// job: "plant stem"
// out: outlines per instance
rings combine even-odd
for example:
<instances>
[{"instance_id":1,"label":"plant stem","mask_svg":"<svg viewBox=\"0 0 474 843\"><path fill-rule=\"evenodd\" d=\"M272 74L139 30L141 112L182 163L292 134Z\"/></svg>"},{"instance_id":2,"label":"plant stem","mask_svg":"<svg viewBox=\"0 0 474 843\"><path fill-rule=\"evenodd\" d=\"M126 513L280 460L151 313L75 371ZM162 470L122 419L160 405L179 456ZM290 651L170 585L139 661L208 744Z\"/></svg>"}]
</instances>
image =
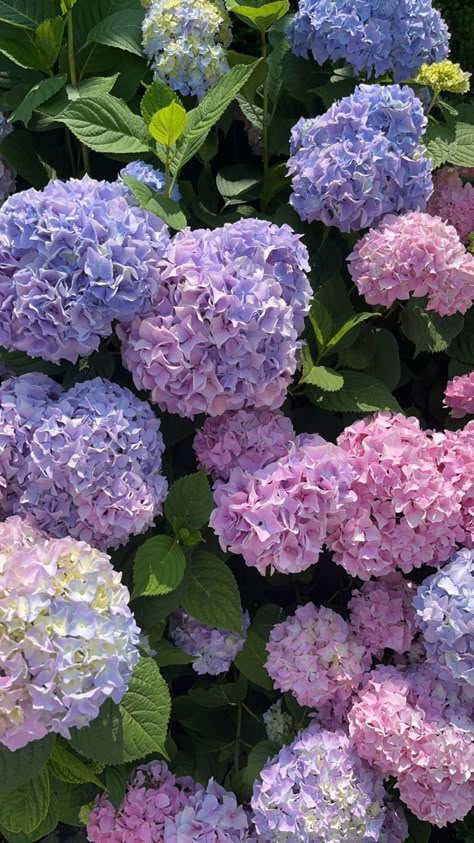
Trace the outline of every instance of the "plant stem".
<instances>
[{"instance_id":1,"label":"plant stem","mask_svg":"<svg viewBox=\"0 0 474 843\"><path fill-rule=\"evenodd\" d=\"M239 769L240 751L240 743L242 723L242 706L239 704L237 712L237 723L235 740L234 759L234 769L237 773Z\"/></svg>"},{"instance_id":2,"label":"plant stem","mask_svg":"<svg viewBox=\"0 0 474 843\"><path fill-rule=\"evenodd\" d=\"M268 73L264 81L263 92L263 109L262 132L263 154L264 176L264 183L268 171L269 165L268 127ZM266 32L261 32L262 56L265 62L267 61L267 49Z\"/></svg>"},{"instance_id":3,"label":"plant stem","mask_svg":"<svg viewBox=\"0 0 474 843\"><path fill-rule=\"evenodd\" d=\"M262 726L262 722L261 718L256 715L245 703L241 703L241 707L255 720L259 723L260 726Z\"/></svg>"},{"instance_id":4,"label":"plant stem","mask_svg":"<svg viewBox=\"0 0 474 843\"><path fill-rule=\"evenodd\" d=\"M165 196L169 199L173 185L170 185L170 149L171 148L167 147L165 167Z\"/></svg>"},{"instance_id":5,"label":"plant stem","mask_svg":"<svg viewBox=\"0 0 474 843\"><path fill-rule=\"evenodd\" d=\"M70 9L67 16L68 51L69 74L72 86L77 90L78 86L78 81L74 48L74 41L73 14L72 9ZM90 162L89 151L85 145L81 143L81 149L85 172L90 175Z\"/></svg>"},{"instance_id":6,"label":"plant stem","mask_svg":"<svg viewBox=\"0 0 474 843\"><path fill-rule=\"evenodd\" d=\"M431 112L437 102L439 97L439 93L434 93L429 106L426 112L426 116L428 116Z\"/></svg>"}]
</instances>

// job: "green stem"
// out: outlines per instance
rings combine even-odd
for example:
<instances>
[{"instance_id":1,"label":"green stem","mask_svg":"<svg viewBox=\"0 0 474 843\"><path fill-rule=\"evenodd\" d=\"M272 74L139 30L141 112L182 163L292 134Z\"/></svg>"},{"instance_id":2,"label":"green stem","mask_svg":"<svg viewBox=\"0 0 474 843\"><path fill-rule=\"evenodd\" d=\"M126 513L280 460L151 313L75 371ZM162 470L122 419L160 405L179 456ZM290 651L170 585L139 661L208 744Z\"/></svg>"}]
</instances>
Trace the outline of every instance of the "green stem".
<instances>
[{"instance_id":1,"label":"green stem","mask_svg":"<svg viewBox=\"0 0 474 843\"><path fill-rule=\"evenodd\" d=\"M78 86L78 81L74 47L74 29L73 24L72 9L70 9L67 16L68 53L69 73L72 86L77 90ZM91 170L90 163L89 151L85 145L81 143L81 149L85 172L89 175Z\"/></svg>"},{"instance_id":2,"label":"green stem","mask_svg":"<svg viewBox=\"0 0 474 843\"><path fill-rule=\"evenodd\" d=\"M75 177L76 173L76 167L75 163L70 131L66 127L65 134L66 146L71 166L72 176Z\"/></svg>"},{"instance_id":3,"label":"green stem","mask_svg":"<svg viewBox=\"0 0 474 843\"><path fill-rule=\"evenodd\" d=\"M242 722L242 706L239 704L237 712L237 723L235 740L234 759L234 769L237 773L239 769L240 753L240 745Z\"/></svg>"},{"instance_id":4,"label":"green stem","mask_svg":"<svg viewBox=\"0 0 474 843\"><path fill-rule=\"evenodd\" d=\"M439 93L434 93L429 106L427 110L426 115L427 116L429 115L436 104L439 98Z\"/></svg>"},{"instance_id":5,"label":"green stem","mask_svg":"<svg viewBox=\"0 0 474 843\"><path fill-rule=\"evenodd\" d=\"M263 121L262 132L263 154L264 176L264 184L269 166L269 156L268 133L269 125L268 116L268 102L269 98L268 85L268 73L264 81L263 92ZM261 32L262 56L265 62L267 61L267 49L266 32Z\"/></svg>"},{"instance_id":6,"label":"green stem","mask_svg":"<svg viewBox=\"0 0 474 843\"><path fill-rule=\"evenodd\" d=\"M260 726L262 726L262 722L261 718L256 715L245 703L241 703L241 707L255 720L259 723Z\"/></svg>"},{"instance_id":7,"label":"green stem","mask_svg":"<svg viewBox=\"0 0 474 843\"><path fill-rule=\"evenodd\" d=\"M171 190L173 186L172 183L170 186L170 150L168 146L167 149L165 167L165 195L168 199L170 196Z\"/></svg>"}]
</instances>

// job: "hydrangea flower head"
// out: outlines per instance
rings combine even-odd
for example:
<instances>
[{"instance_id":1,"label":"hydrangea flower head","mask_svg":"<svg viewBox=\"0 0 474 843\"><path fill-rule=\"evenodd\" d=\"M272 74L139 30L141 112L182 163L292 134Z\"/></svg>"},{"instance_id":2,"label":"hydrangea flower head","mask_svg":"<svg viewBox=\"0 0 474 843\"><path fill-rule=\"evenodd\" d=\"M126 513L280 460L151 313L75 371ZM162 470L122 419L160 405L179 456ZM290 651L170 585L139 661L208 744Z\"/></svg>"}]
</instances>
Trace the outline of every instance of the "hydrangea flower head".
<instances>
[{"instance_id":1,"label":"hydrangea flower head","mask_svg":"<svg viewBox=\"0 0 474 843\"><path fill-rule=\"evenodd\" d=\"M352 745L359 755L386 775L395 777L401 798L418 818L441 826L464 817L474 803L474 751L473 730L470 708L466 708L455 687L443 684L429 666L425 665L404 671L391 667L377 667L368 677L349 713L349 728Z\"/></svg>"},{"instance_id":2,"label":"hydrangea flower head","mask_svg":"<svg viewBox=\"0 0 474 843\"><path fill-rule=\"evenodd\" d=\"M211 779L205 789L201 786L197 787L195 793L189 796L184 806L177 814L174 819L168 819L165 824L163 843L221 843L246 843L248 835L248 819L243 807L237 804L236 796Z\"/></svg>"},{"instance_id":3,"label":"hydrangea flower head","mask_svg":"<svg viewBox=\"0 0 474 843\"><path fill-rule=\"evenodd\" d=\"M252 474L237 468L232 471L228 482L216 482L214 489L214 508L210 520L210 525L218 537L222 548L243 556L247 565L255 567L263 576L268 569L282 573L296 573L305 570L317 562L326 538L330 517L339 512L353 495L351 491L352 472L341 450L317 436L296 437L285 456Z\"/></svg>"},{"instance_id":4,"label":"hydrangea flower head","mask_svg":"<svg viewBox=\"0 0 474 843\"><path fill-rule=\"evenodd\" d=\"M164 448L159 422L148 404L138 399L128 389L97 378L76 385L48 406L29 439L27 464L20 496L13 509L22 514L31 513L40 527L55 536L70 535L104 549L126 543L130 535L143 532L152 525L166 496L167 484L161 473L161 459Z\"/></svg>"},{"instance_id":5,"label":"hydrangea flower head","mask_svg":"<svg viewBox=\"0 0 474 843\"><path fill-rule=\"evenodd\" d=\"M190 778L175 777L169 770L165 762L155 761L139 766L127 788L125 795L117 811L106 795L98 795L93 809L88 817L87 832L89 843L138 843L142 841L149 843L163 843L165 823L167 819L173 819L186 804L188 799L196 790L196 786Z\"/></svg>"},{"instance_id":6,"label":"hydrangea flower head","mask_svg":"<svg viewBox=\"0 0 474 843\"><path fill-rule=\"evenodd\" d=\"M165 177L162 171L151 164L139 160L128 163L119 173L119 178L123 183L129 203L138 205L127 185L123 180L123 177L129 177L141 182L150 189L161 194L165 194ZM175 185L170 195L173 200L180 201L180 192L177 186Z\"/></svg>"},{"instance_id":7,"label":"hydrangea flower head","mask_svg":"<svg viewBox=\"0 0 474 843\"><path fill-rule=\"evenodd\" d=\"M338 439L338 445L346 454L355 477L351 487L356 498L330 520L327 543L334 552L334 560L351 574L365 580L390 574L398 567L405 573L424 564L438 565L447 560L463 536L461 507L462 493L442 475L431 449L431 439L421 428L417 418L388 413L378 413L359 421L345 429Z\"/></svg>"},{"instance_id":8,"label":"hydrangea flower head","mask_svg":"<svg viewBox=\"0 0 474 843\"><path fill-rule=\"evenodd\" d=\"M0 524L0 672L2 677L0 691L0 742L13 751L54 731L69 739L71 727L82 728L98 716L100 706L109 698L118 703L123 695L139 657L138 644L139 632L128 605L130 597L128 591L121 583L121 575L115 572L107 555L69 537L57 540L48 537L29 522L14 516Z\"/></svg>"},{"instance_id":9,"label":"hydrangea flower head","mask_svg":"<svg viewBox=\"0 0 474 843\"><path fill-rule=\"evenodd\" d=\"M384 819L384 790L381 777L367 766L350 747L348 737L342 733L323 730L315 723L297 735L290 745L282 748L277 756L267 762L254 786L251 804L254 812L253 820L261 843L278 843L282 841L304 843L331 843L379 841Z\"/></svg>"},{"instance_id":10,"label":"hydrangea flower head","mask_svg":"<svg viewBox=\"0 0 474 843\"><path fill-rule=\"evenodd\" d=\"M456 376L451 380L447 384L444 395L444 406L451 408L451 416L454 418L462 418L467 414L474 415L474 372L461 376Z\"/></svg>"},{"instance_id":11,"label":"hydrangea flower head","mask_svg":"<svg viewBox=\"0 0 474 843\"><path fill-rule=\"evenodd\" d=\"M433 452L445 483L451 485L461 500L461 524L465 533L464 537L459 537L458 541L469 547L474 547L474 421L470 421L461 429L433 434Z\"/></svg>"},{"instance_id":12,"label":"hydrangea flower head","mask_svg":"<svg viewBox=\"0 0 474 843\"><path fill-rule=\"evenodd\" d=\"M409 835L408 823L402 806L392 801L387 801L386 806L384 821L379 839L379 843L405 843Z\"/></svg>"},{"instance_id":13,"label":"hydrangea flower head","mask_svg":"<svg viewBox=\"0 0 474 843\"><path fill-rule=\"evenodd\" d=\"M291 203L301 218L306 221L320 220L327 226L333 225L344 231L359 230L377 224L387 213L406 212L425 207L432 190L431 165L420 142L426 122L422 104L409 87L374 85L359 85L352 95L334 103L324 115L311 119L303 118L292 128L288 170L292 183Z\"/></svg>"},{"instance_id":14,"label":"hydrangea flower head","mask_svg":"<svg viewBox=\"0 0 474 843\"><path fill-rule=\"evenodd\" d=\"M268 740L278 744L284 744L290 741L293 737L296 731L295 725L292 716L287 712L282 710L282 699L280 698L263 714L263 718Z\"/></svg>"},{"instance_id":15,"label":"hydrangea flower head","mask_svg":"<svg viewBox=\"0 0 474 843\"><path fill-rule=\"evenodd\" d=\"M424 63L420 68L414 80L418 84L430 86L436 94L443 92L443 91L452 93L463 94L467 93L470 88L470 81L471 73L462 71L460 65L448 59L428 65Z\"/></svg>"},{"instance_id":16,"label":"hydrangea flower head","mask_svg":"<svg viewBox=\"0 0 474 843\"><path fill-rule=\"evenodd\" d=\"M450 561L438 572L425 579L418 588L413 603L417 616L417 623L422 632L427 655L441 678L474 687L474 551L466 548L455 553Z\"/></svg>"},{"instance_id":17,"label":"hydrangea flower head","mask_svg":"<svg viewBox=\"0 0 474 843\"><path fill-rule=\"evenodd\" d=\"M444 167L434 175L434 191L428 202L426 211L433 216L437 216L456 229L460 239L464 244L468 244L469 236L474 230L474 186L469 182L463 182L457 169L452 167Z\"/></svg>"},{"instance_id":18,"label":"hydrangea flower head","mask_svg":"<svg viewBox=\"0 0 474 843\"><path fill-rule=\"evenodd\" d=\"M143 50L157 79L184 95L196 95L200 100L210 85L214 85L228 68L225 49L231 42L230 20L224 4L221 0L154 0L148 6L143 25Z\"/></svg>"},{"instance_id":19,"label":"hydrangea flower head","mask_svg":"<svg viewBox=\"0 0 474 843\"><path fill-rule=\"evenodd\" d=\"M171 615L169 628L170 636L177 647L185 653L193 657L193 668L198 675L208 674L216 676L227 672L235 658L244 645L250 622L248 612L242 613L242 633L219 628L213 628L198 621L179 608Z\"/></svg>"},{"instance_id":20,"label":"hydrangea flower head","mask_svg":"<svg viewBox=\"0 0 474 843\"><path fill-rule=\"evenodd\" d=\"M295 438L294 428L290 420L278 411L243 409L236 412L229 411L223 415L215 418L208 417L194 439L194 448L200 466L215 479L228 480L233 468L238 468L251 473L285 456L291 443Z\"/></svg>"},{"instance_id":21,"label":"hydrangea flower head","mask_svg":"<svg viewBox=\"0 0 474 843\"><path fill-rule=\"evenodd\" d=\"M415 613L411 605L416 587L397 572L376 580L371 580L363 584L361 588L353 591L349 603L350 625L358 641L363 644L374 657L380 658L387 647L400 654L409 650L415 634Z\"/></svg>"},{"instance_id":22,"label":"hydrangea flower head","mask_svg":"<svg viewBox=\"0 0 474 843\"><path fill-rule=\"evenodd\" d=\"M161 283L149 311L128 324L118 326L124 364L132 373L136 386L151 391L151 398L161 409L187 417L204 412L212 416L247 407L277 409L282 403L296 368L299 345L297 338L309 308L311 290L306 275L309 268L307 251L296 234L286 225L279 227L263 220L244 219L215 230L184 230L176 235L160 268Z\"/></svg>"},{"instance_id":23,"label":"hydrangea flower head","mask_svg":"<svg viewBox=\"0 0 474 843\"><path fill-rule=\"evenodd\" d=\"M113 320L129 320L143 309L159 282L158 264L169 243L168 230L162 221L152 213L130 205L124 196L121 185L95 181L86 176L82 180L52 181L40 192L32 188L10 197L0 210L0 345L10 350L17 350L55 362L63 359L75 362L80 355L87 355L98 349L100 338L111 335Z\"/></svg>"},{"instance_id":24,"label":"hydrangea flower head","mask_svg":"<svg viewBox=\"0 0 474 843\"><path fill-rule=\"evenodd\" d=\"M298 12L288 27L288 38L291 49L298 55L307 57L310 53L319 64L343 60L352 65L356 74L364 73L377 77L393 72L395 81L406 80L425 62L439 61L449 53L449 33L440 13L432 7L432 0L339 0L329 3L324 0L299 0Z\"/></svg>"},{"instance_id":25,"label":"hydrangea flower head","mask_svg":"<svg viewBox=\"0 0 474 843\"><path fill-rule=\"evenodd\" d=\"M356 245L348 260L351 276L359 291L369 303L390 306L395 300L407 300L412 295L416 297L427 297L427 310L433 310L442 316L464 313L471 307L474 299L474 257L466 251L454 227L427 213L414 212L398 217L389 214L379 228L370 230Z\"/></svg>"},{"instance_id":26,"label":"hydrangea flower head","mask_svg":"<svg viewBox=\"0 0 474 843\"><path fill-rule=\"evenodd\" d=\"M267 648L268 657L266 668L276 688L284 692L291 691L301 706L318 707L333 699L344 702L361 683L364 674L370 667L371 659L364 646L357 641L345 620L337 613L326 607L317 608L312 602L296 609L295 614L272 628Z\"/></svg>"}]
</instances>

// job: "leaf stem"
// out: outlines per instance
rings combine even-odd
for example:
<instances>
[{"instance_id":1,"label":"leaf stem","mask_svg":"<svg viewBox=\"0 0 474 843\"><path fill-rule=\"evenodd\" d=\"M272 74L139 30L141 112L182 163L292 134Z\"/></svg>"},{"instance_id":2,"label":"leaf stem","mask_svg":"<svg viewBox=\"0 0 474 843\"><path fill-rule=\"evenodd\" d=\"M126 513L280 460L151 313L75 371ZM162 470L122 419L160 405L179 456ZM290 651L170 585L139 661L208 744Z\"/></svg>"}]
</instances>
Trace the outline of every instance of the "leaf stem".
<instances>
[{"instance_id":1,"label":"leaf stem","mask_svg":"<svg viewBox=\"0 0 474 843\"><path fill-rule=\"evenodd\" d=\"M426 116L428 116L431 112L436 104L439 98L439 93L434 93L429 106L426 112Z\"/></svg>"},{"instance_id":2,"label":"leaf stem","mask_svg":"<svg viewBox=\"0 0 474 843\"><path fill-rule=\"evenodd\" d=\"M73 15L72 7L68 12L67 19L68 52L69 73L72 86L77 90L78 88L78 81L74 47L74 38ZM81 149L85 172L89 175L91 171L90 162L89 151L85 145L81 143Z\"/></svg>"},{"instance_id":3,"label":"leaf stem","mask_svg":"<svg viewBox=\"0 0 474 843\"><path fill-rule=\"evenodd\" d=\"M173 186L172 183L170 186L170 148L168 145L166 148L165 175L165 195L168 199L170 196L171 190Z\"/></svg>"}]
</instances>

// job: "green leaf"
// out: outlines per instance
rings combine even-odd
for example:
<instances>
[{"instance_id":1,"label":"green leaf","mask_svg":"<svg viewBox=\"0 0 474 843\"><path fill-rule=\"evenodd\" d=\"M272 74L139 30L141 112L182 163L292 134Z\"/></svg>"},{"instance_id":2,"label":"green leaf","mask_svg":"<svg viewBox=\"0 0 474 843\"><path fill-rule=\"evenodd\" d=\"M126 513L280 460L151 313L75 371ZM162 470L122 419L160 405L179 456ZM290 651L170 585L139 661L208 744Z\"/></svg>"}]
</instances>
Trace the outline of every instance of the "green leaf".
<instances>
[{"instance_id":1,"label":"green leaf","mask_svg":"<svg viewBox=\"0 0 474 843\"><path fill-rule=\"evenodd\" d=\"M219 684L215 683L210 688L202 688L196 687L190 690L188 695L197 705L206 708L216 708L239 705L247 697L248 685L247 679L241 674L236 682Z\"/></svg>"},{"instance_id":2,"label":"green leaf","mask_svg":"<svg viewBox=\"0 0 474 843\"><path fill-rule=\"evenodd\" d=\"M77 89L70 85L67 86L67 93L70 100L75 100L84 97L93 97L97 94L107 93L111 92L120 75L119 72L111 76L97 77L92 77L84 80L79 83Z\"/></svg>"},{"instance_id":3,"label":"green leaf","mask_svg":"<svg viewBox=\"0 0 474 843\"><path fill-rule=\"evenodd\" d=\"M259 777L261 772L267 761L275 756L278 752L280 748L279 744L269 740L265 740L257 742L250 752L247 761L247 765L244 771L245 782L251 786Z\"/></svg>"},{"instance_id":4,"label":"green leaf","mask_svg":"<svg viewBox=\"0 0 474 843\"><path fill-rule=\"evenodd\" d=\"M16 64L23 68L48 71L50 66L45 67L44 58L43 54L39 51L35 33L27 29L20 29L14 26L9 26L0 22L0 52Z\"/></svg>"},{"instance_id":5,"label":"green leaf","mask_svg":"<svg viewBox=\"0 0 474 843\"><path fill-rule=\"evenodd\" d=\"M65 21L61 16L47 19L40 23L35 32L35 37L38 53L41 57L42 68L48 71L56 63L62 43L65 25Z\"/></svg>"},{"instance_id":6,"label":"green leaf","mask_svg":"<svg viewBox=\"0 0 474 843\"><path fill-rule=\"evenodd\" d=\"M47 835L54 831L59 821L58 801L54 793L52 793L49 805L48 811L45 817L33 831L29 833L21 832L16 833L7 831L4 827L0 826L0 832L8 843L36 843L36 841L45 840Z\"/></svg>"},{"instance_id":7,"label":"green leaf","mask_svg":"<svg viewBox=\"0 0 474 843\"><path fill-rule=\"evenodd\" d=\"M186 476L177 480L172 484L164 506L165 517L174 529L178 530L182 527L199 529L207 524L213 507L213 500L208 478L203 470L194 474Z\"/></svg>"},{"instance_id":8,"label":"green leaf","mask_svg":"<svg viewBox=\"0 0 474 843\"><path fill-rule=\"evenodd\" d=\"M332 318L324 305L317 297L313 302L310 310L309 317L318 348L320 351L325 347L331 336L333 328Z\"/></svg>"},{"instance_id":9,"label":"green leaf","mask_svg":"<svg viewBox=\"0 0 474 843\"><path fill-rule=\"evenodd\" d=\"M438 124L430 123L424 137L424 141L426 146L428 156L431 158L433 169L436 169L446 163L449 158L449 151L451 146L455 140L454 130L447 126Z\"/></svg>"},{"instance_id":10,"label":"green leaf","mask_svg":"<svg viewBox=\"0 0 474 843\"><path fill-rule=\"evenodd\" d=\"M132 112L123 101L109 94L104 93L91 98L82 98L69 104L65 110L56 118L65 124L81 142L96 152L109 153L135 153L149 151L151 141L144 122L142 118Z\"/></svg>"},{"instance_id":11,"label":"green leaf","mask_svg":"<svg viewBox=\"0 0 474 843\"><path fill-rule=\"evenodd\" d=\"M261 64L262 58L249 64L237 65L225 73L219 80L205 95L197 107L188 113L186 129L182 137L172 164L172 169L174 173L178 172L199 150L211 129L224 113L232 101Z\"/></svg>"},{"instance_id":12,"label":"green leaf","mask_svg":"<svg viewBox=\"0 0 474 843\"><path fill-rule=\"evenodd\" d=\"M239 4L236 0L227 0L227 8L242 20L261 32L265 32L288 12L290 7L288 0L274 0L274 2L260 2L256 0L253 5L251 3L243 5Z\"/></svg>"},{"instance_id":13,"label":"green leaf","mask_svg":"<svg viewBox=\"0 0 474 843\"><path fill-rule=\"evenodd\" d=\"M253 625L249 629L243 648L235 658L234 662L239 671L250 681L259 686L267 690L271 690L273 686L272 682L264 666L267 659L267 654L264 640L258 634Z\"/></svg>"},{"instance_id":14,"label":"green leaf","mask_svg":"<svg viewBox=\"0 0 474 843\"><path fill-rule=\"evenodd\" d=\"M190 584L181 602L183 609L198 620L212 627L228 629L240 633L242 629L242 621L240 595L236 581L233 574L225 563L215 556L204 550L196 549L194 553L191 562Z\"/></svg>"},{"instance_id":15,"label":"green leaf","mask_svg":"<svg viewBox=\"0 0 474 843\"><path fill-rule=\"evenodd\" d=\"M58 780L54 779L52 785L56 799L59 821L68 825L75 826L81 826L84 822L78 817L84 806L93 803L98 792L97 786L91 784L75 785L67 784Z\"/></svg>"},{"instance_id":16,"label":"green leaf","mask_svg":"<svg viewBox=\"0 0 474 843\"><path fill-rule=\"evenodd\" d=\"M127 176L122 176L123 179L139 203L141 207L152 212L162 219L171 228L176 231L181 230L187 225L187 220L180 207L179 203L152 190L142 182Z\"/></svg>"},{"instance_id":17,"label":"green leaf","mask_svg":"<svg viewBox=\"0 0 474 843\"><path fill-rule=\"evenodd\" d=\"M141 57L143 53L142 48L142 33L143 11L131 9L118 11L96 24L88 33L87 44L96 43L133 53Z\"/></svg>"},{"instance_id":18,"label":"green leaf","mask_svg":"<svg viewBox=\"0 0 474 843\"><path fill-rule=\"evenodd\" d=\"M21 832L29 834L44 820L48 812L50 801L50 779L47 767L43 767L36 776L23 785L11 791L0 800L0 824L8 831L16 833Z\"/></svg>"},{"instance_id":19,"label":"green leaf","mask_svg":"<svg viewBox=\"0 0 474 843\"><path fill-rule=\"evenodd\" d=\"M32 87L21 103L10 116L10 122L23 122L26 128L30 120L33 112L36 107L48 100L64 87L67 79L66 75L61 75L42 80Z\"/></svg>"},{"instance_id":20,"label":"green leaf","mask_svg":"<svg viewBox=\"0 0 474 843\"><path fill-rule=\"evenodd\" d=\"M185 130L187 114L183 106L176 102L172 102L154 114L148 127L150 133L152 137L167 148L172 147Z\"/></svg>"},{"instance_id":21,"label":"green leaf","mask_svg":"<svg viewBox=\"0 0 474 843\"><path fill-rule=\"evenodd\" d=\"M126 766L111 766L106 769L105 776L106 789L110 800L117 811L124 797L126 792L130 774Z\"/></svg>"},{"instance_id":22,"label":"green leaf","mask_svg":"<svg viewBox=\"0 0 474 843\"><path fill-rule=\"evenodd\" d=\"M156 112L164 108L174 102L179 103L179 99L176 93L164 83L159 81L155 80L147 89L140 103L140 107L143 118L148 127L152 119Z\"/></svg>"},{"instance_id":23,"label":"green leaf","mask_svg":"<svg viewBox=\"0 0 474 843\"><path fill-rule=\"evenodd\" d=\"M262 183L260 169L257 165L253 174L253 170L252 165L246 164L232 164L226 166L220 170L216 177L216 186L220 194L228 203L232 202L249 201L259 197Z\"/></svg>"},{"instance_id":24,"label":"green leaf","mask_svg":"<svg viewBox=\"0 0 474 843\"><path fill-rule=\"evenodd\" d=\"M409 835L407 843L429 843L430 837L431 837L432 827L429 823L421 821L410 812L406 811L408 821Z\"/></svg>"},{"instance_id":25,"label":"green leaf","mask_svg":"<svg viewBox=\"0 0 474 843\"><path fill-rule=\"evenodd\" d=\"M7 793L24 785L33 778L45 767L54 747L55 739L54 735L49 735L41 740L29 743L25 747L12 752L0 744L0 794ZM0 802L4 799L1 795Z\"/></svg>"},{"instance_id":26,"label":"green leaf","mask_svg":"<svg viewBox=\"0 0 474 843\"><path fill-rule=\"evenodd\" d=\"M31 185L38 189L42 189L48 182L48 175L44 166L38 155L34 135L27 131L18 129L6 137L0 144L0 153L7 161L14 170Z\"/></svg>"},{"instance_id":27,"label":"green leaf","mask_svg":"<svg viewBox=\"0 0 474 843\"><path fill-rule=\"evenodd\" d=\"M97 785L98 787L103 788L103 783L85 763L67 749L60 743L56 743L52 754L48 762L50 773L57 779L66 783L75 784L92 783Z\"/></svg>"},{"instance_id":28,"label":"green leaf","mask_svg":"<svg viewBox=\"0 0 474 843\"><path fill-rule=\"evenodd\" d=\"M378 313L368 312L364 312L362 313L358 313L342 325L339 329L330 339L327 343L325 348L325 352L334 351L339 343L346 335L357 327L363 322L380 315Z\"/></svg>"},{"instance_id":29,"label":"green leaf","mask_svg":"<svg viewBox=\"0 0 474 843\"><path fill-rule=\"evenodd\" d=\"M389 331L385 329L375 329L374 333L375 343L375 351L373 355L369 366L365 372L372 375L385 384L390 391L396 389L400 383L401 373L400 351L396 337Z\"/></svg>"},{"instance_id":30,"label":"green leaf","mask_svg":"<svg viewBox=\"0 0 474 843\"><path fill-rule=\"evenodd\" d=\"M474 167L474 125L462 121L456 123L453 128L442 125L430 123L424 138L429 156L432 160L434 169L446 163L464 167Z\"/></svg>"},{"instance_id":31,"label":"green leaf","mask_svg":"<svg viewBox=\"0 0 474 843\"><path fill-rule=\"evenodd\" d=\"M42 20L55 16L57 12L56 0L0 0L0 20L20 28L35 29Z\"/></svg>"},{"instance_id":32,"label":"green leaf","mask_svg":"<svg viewBox=\"0 0 474 843\"><path fill-rule=\"evenodd\" d=\"M162 677L158 667L152 658L142 657L134 671L128 689L118 706L108 700L102 707L98 716L89 726L79 730L73 730L71 743L74 749L87 758L106 764L115 765L137 760L153 753L157 753L166 757L165 747L171 704L168 687Z\"/></svg>"},{"instance_id":33,"label":"green leaf","mask_svg":"<svg viewBox=\"0 0 474 843\"><path fill-rule=\"evenodd\" d=\"M464 322L462 315L456 314L444 318L432 311L426 311L422 305L415 300L410 300L403 309L401 315L401 329L405 336L415 344L417 356L420 352L438 353L446 351L452 341L462 330Z\"/></svg>"},{"instance_id":34,"label":"green leaf","mask_svg":"<svg viewBox=\"0 0 474 843\"><path fill-rule=\"evenodd\" d=\"M182 665L189 664L193 661L193 657L183 652L165 639L161 639L156 646L156 654L154 658L159 667L167 667L173 665Z\"/></svg>"},{"instance_id":35,"label":"green leaf","mask_svg":"<svg viewBox=\"0 0 474 843\"><path fill-rule=\"evenodd\" d=\"M464 325L463 329L456 337L449 347L448 354L463 364L474 367L474 308L466 313L464 320Z\"/></svg>"},{"instance_id":36,"label":"green leaf","mask_svg":"<svg viewBox=\"0 0 474 843\"><path fill-rule=\"evenodd\" d=\"M335 371L335 370L325 366L313 366L301 380L302 383L307 383L316 386L325 391L331 392L335 392L341 389L344 384L344 379L342 375Z\"/></svg>"},{"instance_id":37,"label":"green leaf","mask_svg":"<svg viewBox=\"0 0 474 843\"><path fill-rule=\"evenodd\" d=\"M312 403L323 409L338 412L368 413L380 410L391 410L395 412L400 412L400 406L386 386L376 379L363 373L350 370L341 370L339 374L344 377L344 387L338 391L333 393L323 392L313 387L307 387L306 392Z\"/></svg>"},{"instance_id":38,"label":"green leaf","mask_svg":"<svg viewBox=\"0 0 474 843\"><path fill-rule=\"evenodd\" d=\"M149 597L165 595L175 590L183 579L186 563L184 552L177 542L169 536L162 535L150 538L137 551L134 562L134 588L132 599L139 597Z\"/></svg>"}]
</instances>

